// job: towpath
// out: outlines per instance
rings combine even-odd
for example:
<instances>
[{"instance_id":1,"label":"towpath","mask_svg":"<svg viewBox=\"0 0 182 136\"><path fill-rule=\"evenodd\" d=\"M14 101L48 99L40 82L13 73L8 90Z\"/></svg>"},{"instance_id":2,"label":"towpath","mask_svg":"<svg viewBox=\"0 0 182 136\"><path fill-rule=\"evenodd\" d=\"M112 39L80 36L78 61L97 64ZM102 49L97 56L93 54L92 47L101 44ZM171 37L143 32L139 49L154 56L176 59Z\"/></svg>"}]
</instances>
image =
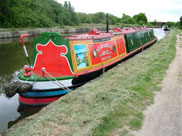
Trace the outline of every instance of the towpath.
<instances>
[{"instance_id":1,"label":"towpath","mask_svg":"<svg viewBox=\"0 0 182 136\"><path fill-rule=\"evenodd\" d=\"M144 113L145 117L143 125L141 129L133 135L140 136L182 136L182 38L178 34L177 36L176 52L176 56L175 58L170 65L166 75L162 83L162 91L157 93L155 97L154 104L149 107L148 108Z\"/></svg>"}]
</instances>

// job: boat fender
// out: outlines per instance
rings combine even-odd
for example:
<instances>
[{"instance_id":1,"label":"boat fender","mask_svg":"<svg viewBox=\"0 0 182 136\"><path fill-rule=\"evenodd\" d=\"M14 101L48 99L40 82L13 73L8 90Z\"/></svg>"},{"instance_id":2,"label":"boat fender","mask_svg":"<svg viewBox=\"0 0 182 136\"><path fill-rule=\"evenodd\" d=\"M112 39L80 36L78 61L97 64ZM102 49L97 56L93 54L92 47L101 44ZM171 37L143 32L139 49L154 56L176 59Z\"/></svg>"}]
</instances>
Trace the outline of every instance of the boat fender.
<instances>
[{"instance_id":1,"label":"boat fender","mask_svg":"<svg viewBox=\"0 0 182 136\"><path fill-rule=\"evenodd\" d=\"M19 94L20 93L27 92L31 90L32 90L33 85L29 83L23 83L23 85L22 83L18 89Z\"/></svg>"},{"instance_id":2,"label":"boat fender","mask_svg":"<svg viewBox=\"0 0 182 136\"><path fill-rule=\"evenodd\" d=\"M10 98L11 97L12 97L17 93L26 92L31 90L33 86L31 85L33 84L27 83L22 83L18 81L15 81L11 83L6 86L5 87L5 92L6 96Z\"/></svg>"}]
</instances>

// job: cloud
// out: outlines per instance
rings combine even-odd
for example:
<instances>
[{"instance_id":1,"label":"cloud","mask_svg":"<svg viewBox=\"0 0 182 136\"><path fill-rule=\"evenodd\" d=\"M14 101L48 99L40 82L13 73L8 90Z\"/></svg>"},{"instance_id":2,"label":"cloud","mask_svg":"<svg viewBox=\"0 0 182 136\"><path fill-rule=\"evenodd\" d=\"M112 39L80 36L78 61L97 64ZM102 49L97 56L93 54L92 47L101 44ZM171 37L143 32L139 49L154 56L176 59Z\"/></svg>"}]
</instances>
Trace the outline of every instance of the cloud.
<instances>
[{"instance_id":1,"label":"cloud","mask_svg":"<svg viewBox=\"0 0 182 136\"><path fill-rule=\"evenodd\" d=\"M102 0L69 0L74 8L76 12L92 13L101 12L110 13L118 17L122 17L123 12L124 13L128 15L133 16L139 13L146 13L146 15L149 21L154 21L155 18L158 21L175 21L173 22L179 21L180 16L182 16L182 4L181 0L128 0L124 1L118 0L108 0L110 1ZM63 4L65 2L62 0L56 0L59 2Z\"/></svg>"}]
</instances>

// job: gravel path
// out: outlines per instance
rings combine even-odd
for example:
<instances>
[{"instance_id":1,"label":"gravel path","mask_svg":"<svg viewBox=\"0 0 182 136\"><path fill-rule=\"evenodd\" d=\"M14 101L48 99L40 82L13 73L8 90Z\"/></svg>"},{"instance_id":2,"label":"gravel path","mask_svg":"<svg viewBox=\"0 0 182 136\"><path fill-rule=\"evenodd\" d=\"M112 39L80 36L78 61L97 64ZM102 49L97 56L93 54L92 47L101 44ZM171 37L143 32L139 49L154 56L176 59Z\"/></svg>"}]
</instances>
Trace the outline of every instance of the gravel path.
<instances>
[{"instance_id":1,"label":"gravel path","mask_svg":"<svg viewBox=\"0 0 182 136\"><path fill-rule=\"evenodd\" d=\"M135 135L138 136L182 136L182 38L178 35L177 35L176 56L175 58L170 65L165 78L164 79L162 85L162 91L157 93L155 97L154 104L149 107L148 108L144 113L145 117L144 123L142 127Z\"/></svg>"}]
</instances>

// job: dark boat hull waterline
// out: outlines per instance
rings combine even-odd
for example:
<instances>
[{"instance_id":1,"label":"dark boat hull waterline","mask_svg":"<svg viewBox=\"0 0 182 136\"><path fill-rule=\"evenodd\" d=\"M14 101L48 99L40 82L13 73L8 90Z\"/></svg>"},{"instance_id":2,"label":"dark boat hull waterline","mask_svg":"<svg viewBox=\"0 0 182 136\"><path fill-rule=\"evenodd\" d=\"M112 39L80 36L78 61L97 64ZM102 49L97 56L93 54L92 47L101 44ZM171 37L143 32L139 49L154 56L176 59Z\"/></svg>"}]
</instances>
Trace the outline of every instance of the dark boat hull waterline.
<instances>
[{"instance_id":1,"label":"dark boat hull waterline","mask_svg":"<svg viewBox=\"0 0 182 136\"><path fill-rule=\"evenodd\" d=\"M24 43L23 38L31 35L22 35L21 39L26 56L28 61L28 65L18 74L18 79L22 84L26 83L31 85L33 87L31 89L24 91L18 90L20 103L28 105L45 105L58 99L62 96L73 91L77 87L93 79L108 69L112 67L123 60L148 47L156 42L157 38L154 36L153 29L145 28L127 28L123 29L117 28L112 31L108 32L100 32L96 29L90 30L88 34L61 35L61 34L51 32L43 33L38 37L34 38L34 47L33 63L30 62L26 47Z\"/></svg>"}]
</instances>

